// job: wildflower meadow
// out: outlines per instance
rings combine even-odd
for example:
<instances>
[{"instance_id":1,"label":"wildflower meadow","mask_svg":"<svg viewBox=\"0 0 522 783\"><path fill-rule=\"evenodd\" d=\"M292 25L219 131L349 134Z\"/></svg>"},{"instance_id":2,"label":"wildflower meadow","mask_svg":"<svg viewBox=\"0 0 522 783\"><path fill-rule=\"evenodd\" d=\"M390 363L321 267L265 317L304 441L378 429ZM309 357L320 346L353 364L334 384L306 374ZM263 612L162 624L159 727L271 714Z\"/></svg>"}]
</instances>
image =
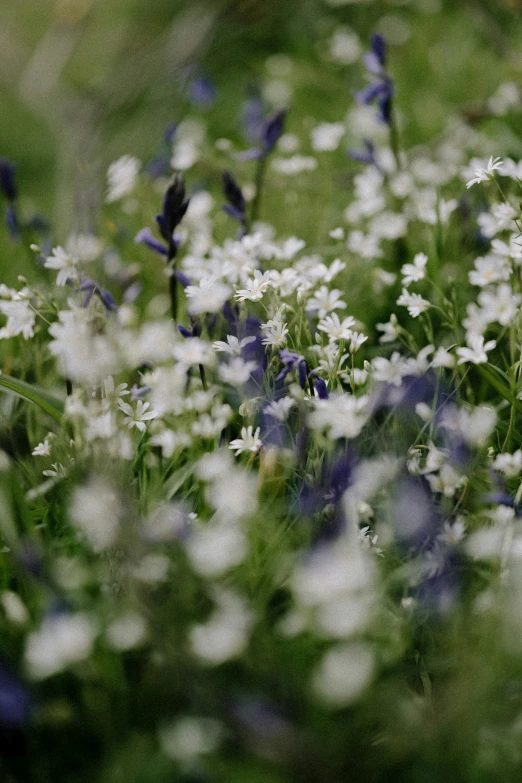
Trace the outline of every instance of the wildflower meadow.
<instances>
[{"instance_id":1,"label":"wildflower meadow","mask_svg":"<svg viewBox=\"0 0 522 783\"><path fill-rule=\"evenodd\" d=\"M2 117L0 121L0 746L0 783L511 783L522 774L522 5L516 0L232 0L106 0L5 0L0 11Z\"/></svg>"}]
</instances>

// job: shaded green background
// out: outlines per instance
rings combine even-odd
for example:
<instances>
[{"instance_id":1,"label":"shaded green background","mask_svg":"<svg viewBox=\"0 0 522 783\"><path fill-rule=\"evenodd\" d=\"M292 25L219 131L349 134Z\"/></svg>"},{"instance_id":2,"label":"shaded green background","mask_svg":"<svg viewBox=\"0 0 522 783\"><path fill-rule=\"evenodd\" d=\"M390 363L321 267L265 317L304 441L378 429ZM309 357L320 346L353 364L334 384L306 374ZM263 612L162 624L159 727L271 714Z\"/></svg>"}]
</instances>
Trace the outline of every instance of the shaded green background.
<instances>
[{"instance_id":1,"label":"shaded green background","mask_svg":"<svg viewBox=\"0 0 522 783\"><path fill-rule=\"evenodd\" d=\"M265 58L272 53L289 53L296 63L291 76L297 115L334 121L344 117L351 102L351 90L360 85L361 67L326 67L321 59L329 34L339 23L351 25L363 39L395 17L411 26L409 40L391 46L390 69L395 75L408 143L426 140L439 130L451 108L475 109L505 78L519 81L522 74L521 4L515 0L394 0L333 6L323 0L1 0L0 11L0 155L16 162L25 211L42 211L52 219L57 235L72 228L82 229L90 203L100 191L107 163L124 153L134 153L146 160L160 150L165 126L184 117L189 107L184 93L187 67L192 64L216 83L218 100L208 115L212 137L237 135L238 114L247 84L263 82ZM505 141L501 154L522 155L518 129L495 129Z\"/></svg>"}]
</instances>

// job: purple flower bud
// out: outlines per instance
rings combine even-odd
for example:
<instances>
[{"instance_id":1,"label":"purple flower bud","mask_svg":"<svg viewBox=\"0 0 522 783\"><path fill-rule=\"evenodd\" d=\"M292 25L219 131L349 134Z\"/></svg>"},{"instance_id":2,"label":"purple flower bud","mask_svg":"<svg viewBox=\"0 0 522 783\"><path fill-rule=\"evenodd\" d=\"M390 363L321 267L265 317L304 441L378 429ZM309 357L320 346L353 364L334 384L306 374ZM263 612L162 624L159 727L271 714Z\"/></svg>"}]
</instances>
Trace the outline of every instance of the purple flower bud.
<instances>
[{"instance_id":1,"label":"purple flower bud","mask_svg":"<svg viewBox=\"0 0 522 783\"><path fill-rule=\"evenodd\" d=\"M329 399L329 395L327 389L325 381L321 378L316 378L314 385L316 391L319 398L324 400Z\"/></svg>"},{"instance_id":2,"label":"purple flower bud","mask_svg":"<svg viewBox=\"0 0 522 783\"><path fill-rule=\"evenodd\" d=\"M152 250L160 255L167 256L168 252L167 247L162 243L155 239L150 229L146 227L139 231L134 240L136 244L142 243L149 247Z\"/></svg>"},{"instance_id":3,"label":"purple flower bud","mask_svg":"<svg viewBox=\"0 0 522 783\"><path fill-rule=\"evenodd\" d=\"M224 195L229 204L224 206L225 211L233 217L244 223L245 217L246 202L241 189L229 171L224 171L222 178Z\"/></svg>"},{"instance_id":4,"label":"purple flower bud","mask_svg":"<svg viewBox=\"0 0 522 783\"><path fill-rule=\"evenodd\" d=\"M17 190L15 182L15 173L16 169L15 165L5 159L0 159L0 189L8 201L14 201L17 197Z\"/></svg>"},{"instance_id":5,"label":"purple flower bud","mask_svg":"<svg viewBox=\"0 0 522 783\"><path fill-rule=\"evenodd\" d=\"M306 389L307 379L307 375L308 375L306 362L303 358L298 364L297 368L298 374L298 380L300 385L302 389Z\"/></svg>"},{"instance_id":6,"label":"purple flower bud","mask_svg":"<svg viewBox=\"0 0 522 783\"><path fill-rule=\"evenodd\" d=\"M286 115L286 109L282 109L267 119L264 124L261 135L261 139L263 154L266 155L272 151L284 130Z\"/></svg>"},{"instance_id":7,"label":"purple flower bud","mask_svg":"<svg viewBox=\"0 0 522 783\"><path fill-rule=\"evenodd\" d=\"M15 206L12 204L8 206L5 212L5 223L10 235L13 240L18 240L20 236L19 226L17 212Z\"/></svg>"},{"instance_id":8,"label":"purple flower bud","mask_svg":"<svg viewBox=\"0 0 522 783\"><path fill-rule=\"evenodd\" d=\"M18 678L2 663L0 663L0 725L7 727L21 726L26 723L29 717L31 709L31 703L29 692Z\"/></svg>"},{"instance_id":9,"label":"purple flower bud","mask_svg":"<svg viewBox=\"0 0 522 783\"><path fill-rule=\"evenodd\" d=\"M371 45L372 51L381 66L384 68L386 64L386 42L384 38L381 34L374 34L371 38Z\"/></svg>"},{"instance_id":10,"label":"purple flower bud","mask_svg":"<svg viewBox=\"0 0 522 783\"><path fill-rule=\"evenodd\" d=\"M216 101L216 90L214 85L206 76L199 76L191 81L188 86L188 95L190 100L193 104L202 108L209 108Z\"/></svg>"},{"instance_id":11,"label":"purple flower bud","mask_svg":"<svg viewBox=\"0 0 522 783\"><path fill-rule=\"evenodd\" d=\"M193 337L192 331L180 324L177 325L178 330L182 336L186 338L190 338Z\"/></svg>"},{"instance_id":12,"label":"purple flower bud","mask_svg":"<svg viewBox=\"0 0 522 783\"><path fill-rule=\"evenodd\" d=\"M158 215L156 219L162 236L168 244L169 248L168 253L170 258L174 258L177 248L174 239L174 231L181 221L187 210L189 201L185 196L185 186L183 177L180 175L175 175L170 186L168 188L164 197L162 214Z\"/></svg>"},{"instance_id":13,"label":"purple flower bud","mask_svg":"<svg viewBox=\"0 0 522 783\"><path fill-rule=\"evenodd\" d=\"M363 140L365 146L365 150L353 149L349 149L347 153L351 158L357 161L368 164L372 164L377 165L375 154L375 148L372 142L367 139Z\"/></svg>"}]
</instances>

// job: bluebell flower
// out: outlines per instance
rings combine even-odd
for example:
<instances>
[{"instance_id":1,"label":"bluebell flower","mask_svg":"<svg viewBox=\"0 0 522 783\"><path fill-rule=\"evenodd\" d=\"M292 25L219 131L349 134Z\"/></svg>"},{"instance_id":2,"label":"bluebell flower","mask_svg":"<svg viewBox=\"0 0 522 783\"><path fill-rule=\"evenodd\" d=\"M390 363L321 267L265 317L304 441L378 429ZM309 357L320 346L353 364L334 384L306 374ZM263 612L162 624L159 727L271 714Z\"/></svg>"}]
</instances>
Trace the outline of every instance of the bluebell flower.
<instances>
[{"instance_id":1,"label":"bluebell flower","mask_svg":"<svg viewBox=\"0 0 522 783\"><path fill-rule=\"evenodd\" d=\"M162 213L156 216L156 220L162 236L168 244L168 257L170 261L175 257L178 247L174 235L174 231L181 221L185 214L189 205L189 201L186 197L184 180L181 175L175 175L164 196Z\"/></svg>"},{"instance_id":2,"label":"bluebell flower","mask_svg":"<svg viewBox=\"0 0 522 783\"><path fill-rule=\"evenodd\" d=\"M84 303L83 301L84 307L88 305L94 293L97 293L100 297L107 310L111 312L117 312L118 308L114 299L111 293L100 286L93 280L82 275L80 277L80 291L85 292Z\"/></svg>"},{"instance_id":3,"label":"bluebell flower","mask_svg":"<svg viewBox=\"0 0 522 783\"><path fill-rule=\"evenodd\" d=\"M223 188L224 194L228 204L223 206L224 211L242 224L244 231L246 231L246 202L241 189L229 171L225 171L222 176Z\"/></svg>"},{"instance_id":4,"label":"bluebell flower","mask_svg":"<svg viewBox=\"0 0 522 783\"><path fill-rule=\"evenodd\" d=\"M280 352L280 358L284 366L284 367L276 377L276 382L285 379L290 372L297 370L299 383L302 389L306 388L307 374L307 366L304 357L296 353L291 352L288 348L283 348Z\"/></svg>"},{"instance_id":5,"label":"bluebell flower","mask_svg":"<svg viewBox=\"0 0 522 783\"><path fill-rule=\"evenodd\" d=\"M15 173L16 169L15 165L5 159L0 159L0 189L6 199L10 202L15 201L18 195L15 180Z\"/></svg>"},{"instance_id":6,"label":"bluebell flower","mask_svg":"<svg viewBox=\"0 0 522 783\"><path fill-rule=\"evenodd\" d=\"M363 140L364 145L364 149L358 149L352 148L348 149L347 153L353 160L370 165L375 165L380 170L375 154L375 148L372 142L366 139Z\"/></svg>"},{"instance_id":7,"label":"bluebell flower","mask_svg":"<svg viewBox=\"0 0 522 783\"><path fill-rule=\"evenodd\" d=\"M371 51L365 54L364 61L367 69L377 80L372 82L365 88L355 94L356 100L360 103L368 105L376 101L378 108L378 120L390 126L392 117L392 100L394 93L393 81L385 70L386 60L386 47L384 38L380 35L374 35L371 39Z\"/></svg>"},{"instance_id":8,"label":"bluebell flower","mask_svg":"<svg viewBox=\"0 0 522 783\"><path fill-rule=\"evenodd\" d=\"M272 151L284 131L286 116L286 109L281 109L265 121L261 131L261 137L262 151L263 155L266 155Z\"/></svg>"},{"instance_id":9,"label":"bluebell flower","mask_svg":"<svg viewBox=\"0 0 522 783\"><path fill-rule=\"evenodd\" d=\"M168 247L154 237L150 228L146 227L139 231L134 240L136 244L144 244L156 253L166 257L168 254Z\"/></svg>"},{"instance_id":10,"label":"bluebell flower","mask_svg":"<svg viewBox=\"0 0 522 783\"><path fill-rule=\"evenodd\" d=\"M321 378L316 378L314 382L314 386L316 391L319 398L324 400L329 399L329 395L327 389L326 382Z\"/></svg>"},{"instance_id":11,"label":"bluebell flower","mask_svg":"<svg viewBox=\"0 0 522 783\"><path fill-rule=\"evenodd\" d=\"M207 76L197 76L190 81L187 89L188 97L192 104L204 109L211 107L214 103L216 99L216 89L212 81Z\"/></svg>"}]
</instances>

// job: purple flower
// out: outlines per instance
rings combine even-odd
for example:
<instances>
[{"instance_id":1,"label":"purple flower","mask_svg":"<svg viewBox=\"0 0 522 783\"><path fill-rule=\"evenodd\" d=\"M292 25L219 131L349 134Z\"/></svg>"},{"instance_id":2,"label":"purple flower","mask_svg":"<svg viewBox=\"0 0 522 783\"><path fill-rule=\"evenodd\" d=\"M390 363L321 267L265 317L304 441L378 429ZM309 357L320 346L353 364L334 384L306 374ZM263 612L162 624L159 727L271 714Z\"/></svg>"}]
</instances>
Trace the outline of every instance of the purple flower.
<instances>
[{"instance_id":1,"label":"purple flower","mask_svg":"<svg viewBox=\"0 0 522 783\"><path fill-rule=\"evenodd\" d=\"M162 213L156 216L156 220L162 236L168 244L168 254L169 260L173 259L176 255L177 247L174 236L174 231L181 221L187 210L190 199L186 199L184 179L181 175L175 175L172 182L168 188L164 197Z\"/></svg>"},{"instance_id":2,"label":"purple flower","mask_svg":"<svg viewBox=\"0 0 522 783\"><path fill-rule=\"evenodd\" d=\"M375 156L375 148L372 142L364 138L363 142L365 146L363 150L350 148L347 153L351 158L357 161L368 164L373 164L377 166L377 162Z\"/></svg>"},{"instance_id":3,"label":"purple flower","mask_svg":"<svg viewBox=\"0 0 522 783\"><path fill-rule=\"evenodd\" d=\"M3 193L6 199L11 202L15 201L17 197L17 190L15 180L15 173L16 169L15 165L5 159L0 159L0 189Z\"/></svg>"},{"instance_id":4,"label":"purple flower","mask_svg":"<svg viewBox=\"0 0 522 783\"><path fill-rule=\"evenodd\" d=\"M327 389L326 382L321 378L317 378L314 382L314 386L316 391L319 398L324 400L329 399L329 395Z\"/></svg>"},{"instance_id":5,"label":"purple flower","mask_svg":"<svg viewBox=\"0 0 522 783\"><path fill-rule=\"evenodd\" d=\"M244 196L239 186L229 171L225 171L222 176L224 196L229 203L222 207L229 215L240 222L246 231L246 204Z\"/></svg>"},{"instance_id":6,"label":"purple flower","mask_svg":"<svg viewBox=\"0 0 522 783\"><path fill-rule=\"evenodd\" d=\"M272 151L281 135L283 134L286 116L286 109L282 109L267 119L264 124L261 133L261 142L263 155L266 155Z\"/></svg>"},{"instance_id":7,"label":"purple flower","mask_svg":"<svg viewBox=\"0 0 522 783\"><path fill-rule=\"evenodd\" d=\"M247 141L251 143L259 141L265 113L265 107L258 88L250 85L248 89L249 96L243 105L241 120Z\"/></svg>"},{"instance_id":8,"label":"purple flower","mask_svg":"<svg viewBox=\"0 0 522 783\"><path fill-rule=\"evenodd\" d=\"M275 380L278 381L284 380L289 373L297 369L298 374L298 378L301 388L305 389L307 378L307 366L303 356L296 353L292 353L289 349L283 348L280 352L280 358L285 367L283 369L278 375Z\"/></svg>"},{"instance_id":9,"label":"purple flower","mask_svg":"<svg viewBox=\"0 0 522 783\"><path fill-rule=\"evenodd\" d=\"M97 293L100 297L107 310L111 312L116 312L118 308L114 299L110 292L104 289L91 279L82 275L80 281L80 290L86 294L84 301L84 306L87 306L95 293Z\"/></svg>"},{"instance_id":10,"label":"purple flower","mask_svg":"<svg viewBox=\"0 0 522 783\"><path fill-rule=\"evenodd\" d=\"M167 256L168 250L164 244L154 238L150 228L146 227L139 231L134 240L136 244L143 243L152 250L160 255Z\"/></svg>"},{"instance_id":11,"label":"purple flower","mask_svg":"<svg viewBox=\"0 0 522 783\"><path fill-rule=\"evenodd\" d=\"M386 58L386 49L385 40L381 35L377 34L371 37L371 51L365 54L364 61L367 69L377 80L355 94L356 100L366 106L376 101L378 108L378 117L381 122L391 125L392 100L394 89L392 80L385 70Z\"/></svg>"},{"instance_id":12,"label":"purple flower","mask_svg":"<svg viewBox=\"0 0 522 783\"><path fill-rule=\"evenodd\" d=\"M0 662L0 725L6 727L16 727L21 726L26 723L29 717L31 709L31 702L28 690L22 683L4 664Z\"/></svg>"},{"instance_id":13,"label":"purple flower","mask_svg":"<svg viewBox=\"0 0 522 783\"><path fill-rule=\"evenodd\" d=\"M188 97L193 104L201 108L209 108L216 101L216 90L214 85L208 77L202 76L198 76L190 81L188 85Z\"/></svg>"}]
</instances>

